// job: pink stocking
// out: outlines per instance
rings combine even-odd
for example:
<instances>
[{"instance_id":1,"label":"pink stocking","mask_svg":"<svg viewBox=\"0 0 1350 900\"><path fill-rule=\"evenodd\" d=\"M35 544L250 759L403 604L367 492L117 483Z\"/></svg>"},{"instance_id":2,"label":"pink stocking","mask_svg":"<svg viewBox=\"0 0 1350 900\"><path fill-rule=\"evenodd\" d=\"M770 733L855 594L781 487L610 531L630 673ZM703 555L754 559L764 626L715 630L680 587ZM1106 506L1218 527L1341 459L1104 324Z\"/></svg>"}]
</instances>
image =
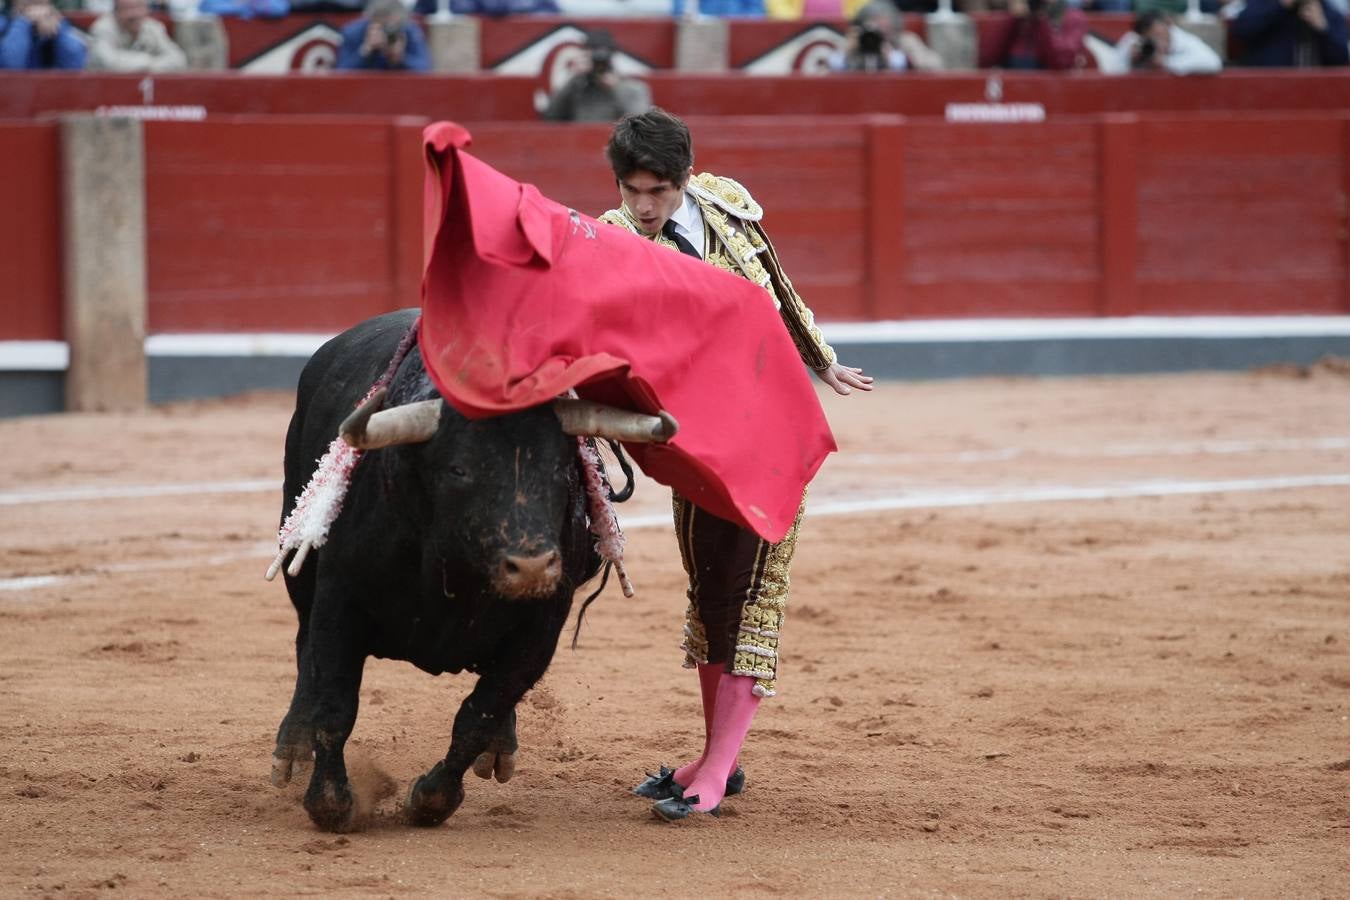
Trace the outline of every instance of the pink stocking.
<instances>
[{"instance_id":1,"label":"pink stocking","mask_svg":"<svg viewBox=\"0 0 1350 900\"><path fill-rule=\"evenodd\" d=\"M720 677L724 668L723 664L698 664L697 668L700 685L705 725L705 745L702 753L698 759L677 769L674 776L675 782L683 786L689 784L695 777L707 754L712 732L717 691Z\"/></svg>"},{"instance_id":2,"label":"pink stocking","mask_svg":"<svg viewBox=\"0 0 1350 900\"><path fill-rule=\"evenodd\" d=\"M708 811L719 805L724 797L727 777L734 771L735 763L749 730L760 700L753 692L755 677L721 673L719 679L711 732L706 752L695 776L683 792L688 799L697 796L696 810Z\"/></svg>"}]
</instances>

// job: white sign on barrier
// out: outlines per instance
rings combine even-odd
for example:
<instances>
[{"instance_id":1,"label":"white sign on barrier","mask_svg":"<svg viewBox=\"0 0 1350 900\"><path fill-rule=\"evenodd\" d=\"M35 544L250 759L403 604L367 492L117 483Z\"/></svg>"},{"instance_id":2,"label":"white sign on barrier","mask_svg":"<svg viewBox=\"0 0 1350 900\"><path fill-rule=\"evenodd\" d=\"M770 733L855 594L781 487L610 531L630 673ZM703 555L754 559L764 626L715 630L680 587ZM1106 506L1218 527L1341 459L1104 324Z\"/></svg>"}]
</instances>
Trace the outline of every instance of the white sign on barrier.
<instances>
[{"instance_id":1,"label":"white sign on barrier","mask_svg":"<svg viewBox=\"0 0 1350 900\"><path fill-rule=\"evenodd\" d=\"M204 121L208 113L204 106L194 105L155 105L137 106L127 105L125 106L100 106L94 111L97 116L128 118L144 120L163 121Z\"/></svg>"},{"instance_id":2,"label":"white sign on barrier","mask_svg":"<svg viewBox=\"0 0 1350 900\"><path fill-rule=\"evenodd\" d=\"M1027 122L1043 122L1046 118L1045 107L1039 103L948 103L945 108L945 119L949 122L989 122L1004 123Z\"/></svg>"}]
</instances>

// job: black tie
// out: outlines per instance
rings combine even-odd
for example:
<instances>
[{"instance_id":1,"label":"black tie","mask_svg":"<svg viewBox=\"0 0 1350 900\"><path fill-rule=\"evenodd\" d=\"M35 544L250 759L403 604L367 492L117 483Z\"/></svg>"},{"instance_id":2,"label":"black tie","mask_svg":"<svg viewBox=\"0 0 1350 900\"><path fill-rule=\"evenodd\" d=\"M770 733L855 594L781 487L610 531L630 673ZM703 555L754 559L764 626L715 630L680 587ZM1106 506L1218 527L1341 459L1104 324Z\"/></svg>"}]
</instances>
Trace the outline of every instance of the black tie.
<instances>
[{"instance_id":1,"label":"black tie","mask_svg":"<svg viewBox=\"0 0 1350 900\"><path fill-rule=\"evenodd\" d=\"M681 253L688 255L697 259L703 258L690 242L676 231L676 226L673 220L667 220L662 227L661 231L664 237L674 242Z\"/></svg>"}]
</instances>

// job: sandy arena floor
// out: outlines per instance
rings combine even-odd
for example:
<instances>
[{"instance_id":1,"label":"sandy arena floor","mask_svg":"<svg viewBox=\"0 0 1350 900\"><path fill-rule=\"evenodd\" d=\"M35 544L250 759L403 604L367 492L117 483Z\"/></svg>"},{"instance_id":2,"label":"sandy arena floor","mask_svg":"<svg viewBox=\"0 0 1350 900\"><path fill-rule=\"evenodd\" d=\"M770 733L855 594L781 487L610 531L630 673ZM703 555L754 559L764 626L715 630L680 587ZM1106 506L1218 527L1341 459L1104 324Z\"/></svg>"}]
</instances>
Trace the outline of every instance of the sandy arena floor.
<instances>
[{"instance_id":1,"label":"sandy arena floor","mask_svg":"<svg viewBox=\"0 0 1350 900\"><path fill-rule=\"evenodd\" d=\"M647 769L684 760L702 740L695 678L679 666L682 579L661 488L646 482L625 512L637 598L626 602L613 586L592 609L579 651L561 649L550 673L522 705L517 777L504 786L471 778L464 807L440 829L406 828L397 809L411 779L443 754L467 677L431 678L402 663L371 660L349 758L370 808L367 830L343 837L316 832L299 804L302 782L280 791L267 783L272 739L293 685L293 615L281 584L262 581L279 506L281 445L291 398L265 395L156 409L143 415L42 417L0 422L8 460L0 481L0 896L288 896L697 897L736 896L1350 896L1350 377L1325 368L1311 372L883 385L873 396L825 400L843 449L817 481L796 564L780 698L765 702L743 759L751 782L720 819L664 826L627 789Z\"/></svg>"}]
</instances>

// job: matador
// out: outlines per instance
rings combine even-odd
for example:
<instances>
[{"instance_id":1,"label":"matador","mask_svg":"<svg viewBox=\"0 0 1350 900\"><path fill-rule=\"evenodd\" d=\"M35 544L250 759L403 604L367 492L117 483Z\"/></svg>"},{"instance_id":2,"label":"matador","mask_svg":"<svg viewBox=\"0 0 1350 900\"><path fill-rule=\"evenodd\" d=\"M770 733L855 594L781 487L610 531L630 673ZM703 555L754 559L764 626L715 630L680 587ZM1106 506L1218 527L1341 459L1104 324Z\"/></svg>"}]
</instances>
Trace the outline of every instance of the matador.
<instances>
[{"instance_id":1,"label":"matador","mask_svg":"<svg viewBox=\"0 0 1350 900\"><path fill-rule=\"evenodd\" d=\"M697 669L704 713L705 743L701 756L673 770L662 766L634 789L635 794L655 800L653 812L666 821L684 820L692 813L718 813L723 797L743 791L746 774L736 763L760 699L776 695L779 643L788 598L790 565L805 502L804 494L794 522L782 540L771 544L749 530L701 509L677 492L673 496L675 531L689 587L683 645L685 667ZM694 175L692 141L684 122L659 108L624 118L616 125L606 149L622 203L599 219L754 282L765 290L764 300L774 304L805 365L839 394L871 390L872 379L859 369L842 365L815 325L813 314L793 287L761 223L764 211L745 188L732 179L707 173ZM754 398L736 398L728 402L754 402Z\"/></svg>"}]
</instances>

